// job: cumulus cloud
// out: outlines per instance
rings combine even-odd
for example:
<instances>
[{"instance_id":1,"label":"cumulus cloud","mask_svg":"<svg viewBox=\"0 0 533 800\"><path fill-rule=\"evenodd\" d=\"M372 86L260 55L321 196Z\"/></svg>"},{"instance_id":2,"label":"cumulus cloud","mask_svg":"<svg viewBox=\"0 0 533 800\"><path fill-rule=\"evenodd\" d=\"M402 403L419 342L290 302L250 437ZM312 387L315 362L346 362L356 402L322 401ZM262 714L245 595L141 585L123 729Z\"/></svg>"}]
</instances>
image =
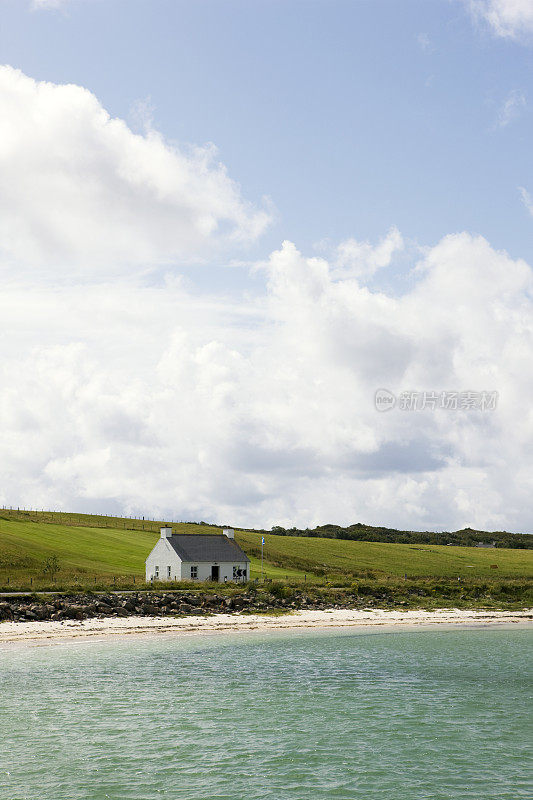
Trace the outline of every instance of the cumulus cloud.
<instances>
[{"instance_id":1,"label":"cumulus cloud","mask_svg":"<svg viewBox=\"0 0 533 800\"><path fill-rule=\"evenodd\" d=\"M0 115L2 130L0 149L0 268L59 274L110 272L200 258L224 247L252 241L263 231L269 220L269 214L248 204L222 164L217 161L214 146L181 148L167 141L151 126L144 135L135 135L122 120L111 118L92 93L78 86L38 82L7 66L0 68Z\"/></svg>"},{"instance_id":2,"label":"cumulus cloud","mask_svg":"<svg viewBox=\"0 0 533 800\"><path fill-rule=\"evenodd\" d=\"M467 525L531 530L530 496L533 489L528 453L533 443L532 374L528 367L533 344L532 271L527 264L492 249L484 239L464 234L446 237L426 252L411 290L400 298L370 289L361 277L336 277L336 267L325 259L307 257L288 241L263 264L267 288L244 306L237 297L191 294L177 280L156 288L128 281L57 288L4 287L0 309L4 329L0 387L2 501L68 508L107 508L174 518L209 519L246 525L307 524L364 520L418 528ZM402 390L497 390L501 400L493 412L437 410L377 412L374 407L374 391L382 386L399 395Z\"/></svg>"},{"instance_id":3,"label":"cumulus cloud","mask_svg":"<svg viewBox=\"0 0 533 800\"><path fill-rule=\"evenodd\" d=\"M355 276L371 277L378 269L389 266L395 254L404 248L404 241L397 228L393 227L378 245L374 246L367 242L360 242L353 238L348 239L340 243L336 250L336 266L341 269L344 276L349 273Z\"/></svg>"},{"instance_id":4,"label":"cumulus cloud","mask_svg":"<svg viewBox=\"0 0 533 800\"><path fill-rule=\"evenodd\" d=\"M471 9L476 17L488 23L494 33L498 36L506 38L516 39L533 34L533 5L530 0L468 0Z\"/></svg>"},{"instance_id":5,"label":"cumulus cloud","mask_svg":"<svg viewBox=\"0 0 533 800\"><path fill-rule=\"evenodd\" d=\"M165 518L209 519L246 525L370 522L417 528L475 526L531 530L532 475L528 455L533 443L533 375L528 368L533 348L532 268L468 234L450 235L425 251L403 296L376 290L373 278L405 249L401 233L393 227L377 245L349 238L324 257L308 257L288 240L259 266L264 288L209 294L184 283L174 269L160 270L157 282L148 280L141 270L201 256L258 236L268 215L249 206L208 148L184 152L147 126L144 135L135 135L122 120L111 119L93 95L79 87L38 83L13 69L0 69L0 319L0 504L148 514ZM391 391L496 390L501 400L493 412L436 410L377 412L373 396L380 387Z\"/></svg>"}]
</instances>

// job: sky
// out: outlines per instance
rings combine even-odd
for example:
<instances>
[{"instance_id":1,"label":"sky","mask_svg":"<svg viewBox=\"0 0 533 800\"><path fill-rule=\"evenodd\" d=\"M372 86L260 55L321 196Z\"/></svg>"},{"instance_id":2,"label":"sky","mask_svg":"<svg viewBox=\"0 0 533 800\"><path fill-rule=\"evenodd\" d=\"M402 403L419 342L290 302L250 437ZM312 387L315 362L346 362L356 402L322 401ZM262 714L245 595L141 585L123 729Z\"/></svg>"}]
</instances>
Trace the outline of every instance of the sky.
<instances>
[{"instance_id":1,"label":"sky","mask_svg":"<svg viewBox=\"0 0 533 800\"><path fill-rule=\"evenodd\" d=\"M533 115L533 0L521 0L70 0L0 0L0 505L134 515L259 527L365 523L420 530L471 527L533 532L533 415L529 400L533 393L533 175L530 149Z\"/></svg>"}]
</instances>

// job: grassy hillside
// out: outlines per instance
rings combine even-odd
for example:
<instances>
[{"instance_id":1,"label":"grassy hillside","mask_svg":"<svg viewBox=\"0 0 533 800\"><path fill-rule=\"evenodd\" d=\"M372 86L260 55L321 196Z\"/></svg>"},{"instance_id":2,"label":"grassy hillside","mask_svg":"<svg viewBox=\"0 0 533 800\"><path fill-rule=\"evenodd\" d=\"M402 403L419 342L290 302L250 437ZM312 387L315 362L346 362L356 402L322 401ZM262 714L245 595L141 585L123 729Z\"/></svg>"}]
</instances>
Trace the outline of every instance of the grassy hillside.
<instances>
[{"instance_id":1,"label":"grassy hillside","mask_svg":"<svg viewBox=\"0 0 533 800\"><path fill-rule=\"evenodd\" d=\"M391 576L428 577L512 578L533 577L533 550L487 549L472 547L398 544L270 535L266 535L264 553L270 562L294 566L302 570L323 574L333 573L365 577L370 572L376 577ZM260 546L260 535L249 532L240 532L239 539L246 552L258 553Z\"/></svg>"},{"instance_id":2,"label":"grassy hillside","mask_svg":"<svg viewBox=\"0 0 533 800\"><path fill-rule=\"evenodd\" d=\"M144 562L159 536L159 524L145 522L136 521L136 528L130 527L133 521L99 517L96 521L103 527L88 527L84 524L72 525L56 521L44 522L37 518L23 521L20 514L13 520L4 513L0 518L0 589L26 588L31 587L41 588L50 582L43 573L46 562L52 555L57 557L60 567L56 580L57 584L88 583L107 584L115 580L120 584L136 579L136 583L144 581ZM304 579L304 572L292 567L280 567L265 561L263 571L265 577L285 580ZM222 528L183 523L172 525L177 533L222 533ZM259 577L261 573L261 560L251 555L251 578ZM59 515L47 515L50 520L57 520ZM91 522L89 515L82 522Z\"/></svg>"},{"instance_id":3,"label":"grassy hillside","mask_svg":"<svg viewBox=\"0 0 533 800\"><path fill-rule=\"evenodd\" d=\"M56 556L61 567L56 579L57 585L88 584L132 583L134 576L137 584L144 581L144 561L158 537L160 522L111 517L43 512L18 512L0 511L0 588L41 588L51 581L42 573L48 558ZM533 551L521 550L382 543L267 535L264 553L264 577L294 581L306 578L308 582L342 582L360 578L422 578L505 579L533 577ZM251 558L251 577L258 577L260 573L261 533L237 530L236 540ZM174 531L184 533L206 533L221 532L221 528L204 524L172 523Z\"/></svg>"}]
</instances>

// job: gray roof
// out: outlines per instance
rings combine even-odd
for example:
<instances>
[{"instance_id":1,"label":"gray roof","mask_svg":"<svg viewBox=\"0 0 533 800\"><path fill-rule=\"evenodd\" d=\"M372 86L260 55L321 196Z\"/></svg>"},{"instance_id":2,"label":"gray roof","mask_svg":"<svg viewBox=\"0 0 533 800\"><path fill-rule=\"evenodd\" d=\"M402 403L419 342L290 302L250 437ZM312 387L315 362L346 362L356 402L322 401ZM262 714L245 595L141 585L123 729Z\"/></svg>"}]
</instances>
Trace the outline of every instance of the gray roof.
<instances>
[{"instance_id":1,"label":"gray roof","mask_svg":"<svg viewBox=\"0 0 533 800\"><path fill-rule=\"evenodd\" d=\"M166 539L183 562L226 562L230 561L249 562L250 560L234 540L224 535L210 534L174 534Z\"/></svg>"}]
</instances>

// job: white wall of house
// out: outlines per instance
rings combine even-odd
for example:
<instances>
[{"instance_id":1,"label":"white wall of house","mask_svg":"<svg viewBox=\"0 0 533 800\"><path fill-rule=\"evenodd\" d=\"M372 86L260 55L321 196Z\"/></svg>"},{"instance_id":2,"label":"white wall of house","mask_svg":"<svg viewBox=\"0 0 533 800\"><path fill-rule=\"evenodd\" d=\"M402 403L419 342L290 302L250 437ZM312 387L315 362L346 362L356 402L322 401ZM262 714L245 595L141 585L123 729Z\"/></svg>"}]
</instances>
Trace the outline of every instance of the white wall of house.
<instances>
[{"instance_id":1,"label":"white wall of house","mask_svg":"<svg viewBox=\"0 0 533 800\"><path fill-rule=\"evenodd\" d=\"M211 580L212 570L213 566L219 566L219 582L244 582L250 578L248 562L236 562L182 562L181 569L182 580L191 580L206 581ZM191 567L197 566L197 579L191 578ZM238 570L245 571L245 575L234 577L234 568Z\"/></svg>"},{"instance_id":2,"label":"white wall of house","mask_svg":"<svg viewBox=\"0 0 533 800\"><path fill-rule=\"evenodd\" d=\"M156 580L163 581L195 580L202 581L211 580L213 566L219 566L219 582L244 582L250 578L248 562L183 562L165 538L160 538L146 560L146 581ZM191 578L191 567L196 567L197 578ZM244 573L240 576L234 577L234 568Z\"/></svg>"},{"instance_id":3,"label":"white wall of house","mask_svg":"<svg viewBox=\"0 0 533 800\"><path fill-rule=\"evenodd\" d=\"M146 560L146 581L155 580L181 580L181 560L168 542L166 538L160 538ZM170 578L167 572L170 566Z\"/></svg>"}]
</instances>

